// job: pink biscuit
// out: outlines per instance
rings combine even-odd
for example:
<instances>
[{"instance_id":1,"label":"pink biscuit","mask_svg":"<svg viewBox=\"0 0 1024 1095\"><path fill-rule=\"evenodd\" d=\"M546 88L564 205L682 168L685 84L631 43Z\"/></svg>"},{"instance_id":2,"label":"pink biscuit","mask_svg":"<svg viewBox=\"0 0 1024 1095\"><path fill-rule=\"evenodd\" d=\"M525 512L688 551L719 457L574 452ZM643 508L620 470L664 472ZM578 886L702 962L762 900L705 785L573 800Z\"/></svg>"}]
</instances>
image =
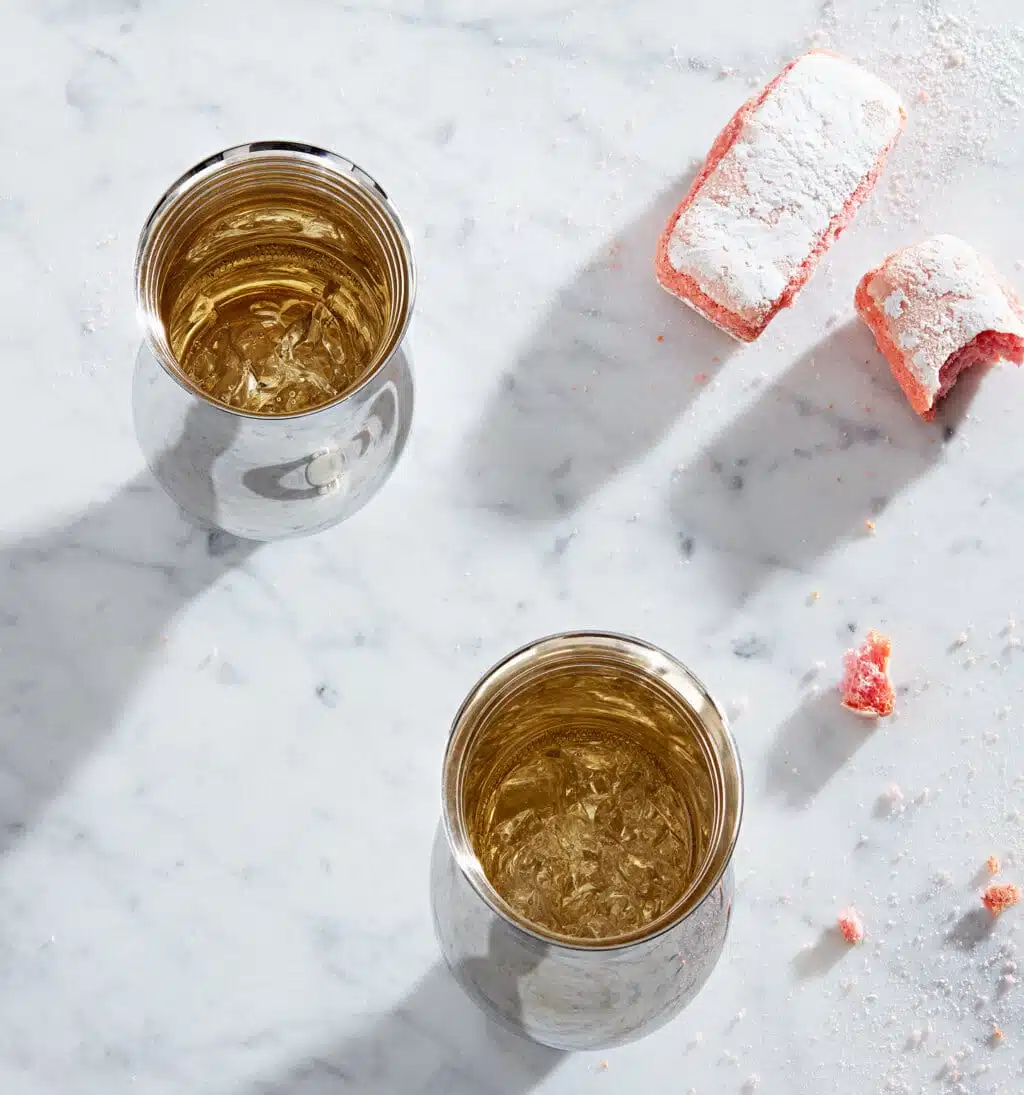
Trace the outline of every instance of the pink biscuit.
<instances>
[{"instance_id":1,"label":"pink biscuit","mask_svg":"<svg viewBox=\"0 0 1024 1095\"><path fill-rule=\"evenodd\" d=\"M833 53L814 51L792 62L758 95L741 108L717 138L697 179L661 234L656 256L656 273L661 285L734 337L748 342L757 338L778 311L790 305L820 259L873 188L887 156L902 130L905 114L896 93L873 75Z\"/></svg>"},{"instance_id":2,"label":"pink biscuit","mask_svg":"<svg viewBox=\"0 0 1024 1095\"><path fill-rule=\"evenodd\" d=\"M862 279L855 293L856 309L871 329L896 378L915 411L927 419L933 417L936 403L949 391L964 368L1005 358L1019 365L1024 361L1024 308L1012 288L972 247L955 237L942 234L896 252Z\"/></svg>"}]
</instances>

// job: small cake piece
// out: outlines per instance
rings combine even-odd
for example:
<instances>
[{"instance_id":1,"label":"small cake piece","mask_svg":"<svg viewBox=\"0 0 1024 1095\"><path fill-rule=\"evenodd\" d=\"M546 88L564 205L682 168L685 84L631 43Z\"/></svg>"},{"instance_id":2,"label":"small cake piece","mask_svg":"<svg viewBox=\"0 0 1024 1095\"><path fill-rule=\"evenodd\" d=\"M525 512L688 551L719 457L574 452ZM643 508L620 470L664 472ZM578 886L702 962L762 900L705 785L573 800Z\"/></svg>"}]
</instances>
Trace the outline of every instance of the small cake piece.
<instances>
[{"instance_id":1,"label":"small cake piece","mask_svg":"<svg viewBox=\"0 0 1024 1095\"><path fill-rule=\"evenodd\" d=\"M964 241L949 235L939 235L899 250L863 277L855 293L855 307L870 329L913 409L928 421L933 417L936 403L948 392L961 372L972 366L1006 359L1019 365L1024 363L1024 307L1012 288L990 264Z\"/></svg>"},{"instance_id":2,"label":"small cake piece","mask_svg":"<svg viewBox=\"0 0 1024 1095\"><path fill-rule=\"evenodd\" d=\"M1007 909L1020 903L1022 896L1020 887L1013 883L991 884L983 893L982 900L985 907L993 916L998 916Z\"/></svg>"},{"instance_id":3,"label":"small cake piece","mask_svg":"<svg viewBox=\"0 0 1024 1095\"><path fill-rule=\"evenodd\" d=\"M886 158L904 126L905 114L896 92L857 65L826 51L812 51L789 64L762 92L743 105L719 135L694 183L663 231L656 253L656 273L661 285L738 340L754 341L778 311L790 305L822 256L872 190Z\"/></svg>"},{"instance_id":4,"label":"small cake piece","mask_svg":"<svg viewBox=\"0 0 1024 1095\"><path fill-rule=\"evenodd\" d=\"M985 862L985 866L989 874L996 875L1000 873L1001 869L1001 863L998 857L994 855L989 855Z\"/></svg>"},{"instance_id":5,"label":"small cake piece","mask_svg":"<svg viewBox=\"0 0 1024 1095\"><path fill-rule=\"evenodd\" d=\"M887 673L891 649L891 640L872 629L863 643L855 649L847 651L844 657L844 675L841 686L843 706L856 713L868 717L886 717L893 713L895 702L895 691Z\"/></svg>"},{"instance_id":6,"label":"small cake piece","mask_svg":"<svg viewBox=\"0 0 1024 1095\"><path fill-rule=\"evenodd\" d=\"M856 944L862 941L864 936L864 928L862 920L856 910L851 907L841 911L837 921L839 929L845 941L851 944Z\"/></svg>"}]
</instances>

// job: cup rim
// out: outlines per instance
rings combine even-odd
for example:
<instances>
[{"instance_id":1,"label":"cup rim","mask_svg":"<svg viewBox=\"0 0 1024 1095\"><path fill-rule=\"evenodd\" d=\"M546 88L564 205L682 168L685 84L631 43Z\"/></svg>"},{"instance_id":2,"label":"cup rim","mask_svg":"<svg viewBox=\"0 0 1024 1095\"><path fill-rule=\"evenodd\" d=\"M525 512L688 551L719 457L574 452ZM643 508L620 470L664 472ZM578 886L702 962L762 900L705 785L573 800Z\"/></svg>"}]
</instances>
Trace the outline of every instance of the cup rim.
<instances>
[{"instance_id":1,"label":"cup rim","mask_svg":"<svg viewBox=\"0 0 1024 1095\"><path fill-rule=\"evenodd\" d=\"M401 215L382 187L371 174L346 157L313 144L288 140L259 140L231 146L210 155L189 168L176 179L156 202L143 224L136 247L133 276L136 316L146 344L166 373L185 391L224 413L242 418L264 422L298 420L344 404L359 394L401 349L411 323L417 291L417 271L410 239ZM289 153L301 160L328 166L337 174L349 177L378 203L396 231L407 261L407 305L391 351L352 388L329 402L289 414L265 415L225 405L192 383L181 370L173 356L168 354L150 312L143 306L141 286L143 264L154 225L169 206L202 180L214 174L223 165L276 153Z\"/></svg>"},{"instance_id":2,"label":"cup rim","mask_svg":"<svg viewBox=\"0 0 1024 1095\"><path fill-rule=\"evenodd\" d=\"M522 645L493 664L474 684L460 706L452 722L442 765L442 823L450 852L460 872L476 894L506 925L544 945L582 953L617 952L653 942L695 914L713 894L731 865L743 820L745 795L742 759L725 713L702 682L687 666L660 647L637 637L618 632L601 630L579 630L553 633ZM547 645L577 640L591 641L611 648L618 644L624 644L643 654L652 655L698 692L703 703L710 707L719 723L730 758L735 767L735 818L730 831L723 834L718 843L722 851L720 866L702 882L699 897L684 895L677 902L678 912L653 931L640 930L604 941L586 942L541 929L515 912L488 881L461 821L458 791L458 768L461 758L455 755L458 733L469 710L495 679L518 660Z\"/></svg>"}]
</instances>

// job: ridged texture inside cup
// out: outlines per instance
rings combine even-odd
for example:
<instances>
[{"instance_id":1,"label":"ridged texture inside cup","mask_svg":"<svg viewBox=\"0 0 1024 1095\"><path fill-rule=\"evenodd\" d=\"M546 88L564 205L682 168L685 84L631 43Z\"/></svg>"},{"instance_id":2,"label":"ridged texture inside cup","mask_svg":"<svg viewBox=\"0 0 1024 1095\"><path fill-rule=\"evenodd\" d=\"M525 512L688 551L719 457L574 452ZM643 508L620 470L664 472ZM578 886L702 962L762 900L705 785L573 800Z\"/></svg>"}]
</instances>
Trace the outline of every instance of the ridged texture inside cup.
<instances>
[{"instance_id":1,"label":"ridged texture inside cup","mask_svg":"<svg viewBox=\"0 0 1024 1095\"><path fill-rule=\"evenodd\" d=\"M456 722L446 761L445 804L456 858L478 891L504 915L541 937L583 947L620 945L655 935L693 910L713 887L729 860L739 820L741 780L732 742L718 712L688 674L659 651L618 636L559 636L511 657L488 675L471 695Z\"/></svg>"},{"instance_id":2,"label":"ridged texture inside cup","mask_svg":"<svg viewBox=\"0 0 1024 1095\"><path fill-rule=\"evenodd\" d=\"M233 150L197 169L174 186L156 208L142 235L136 266L136 289L142 320L157 356L186 384L216 402L232 403L192 367L194 353L211 334L206 315L212 303L248 320L247 307L256 315L250 326L278 322L284 332L293 314L307 325L300 333L309 336L309 322L300 312L272 314L275 302L295 307L288 297L327 302L319 310L334 330L321 323L328 346L340 345L339 335L349 339L340 354L346 364L322 397L323 405L343 397L374 373L402 340L410 316L414 286L411 255L399 221L380 190L358 169L328 154L262 148ZM235 356L258 353L251 338L242 344ZM290 413L287 402L263 413ZM312 342L307 336L298 350Z\"/></svg>"}]
</instances>

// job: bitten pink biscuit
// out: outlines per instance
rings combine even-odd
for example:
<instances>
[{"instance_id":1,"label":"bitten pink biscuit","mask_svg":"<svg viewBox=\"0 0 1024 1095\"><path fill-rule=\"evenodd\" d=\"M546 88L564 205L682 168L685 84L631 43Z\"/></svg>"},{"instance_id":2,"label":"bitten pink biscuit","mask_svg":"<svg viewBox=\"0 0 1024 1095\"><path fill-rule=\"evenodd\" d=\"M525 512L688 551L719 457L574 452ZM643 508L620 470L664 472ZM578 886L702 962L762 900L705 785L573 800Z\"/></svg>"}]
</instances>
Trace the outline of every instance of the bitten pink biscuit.
<instances>
[{"instance_id":1,"label":"bitten pink biscuit","mask_svg":"<svg viewBox=\"0 0 1024 1095\"><path fill-rule=\"evenodd\" d=\"M856 308L869 327L913 409L925 419L933 417L936 403L948 392L962 371L973 365L992 362L1004 358L1020 365L1024 360L1024 307L1008 283L969 245L955 237L942 234L896 252L862 278L855 295Z\"/></svg>"},{"instance_id":2,"label":"bitten pink biscuit","mask_svg":"<svg viewBox=\"0 0 1024 1095\"><path fill-rule=\"evenodd\" d=\"M734 337L748 342L756 338L779 310L790 305L822 256L873 188L888 153L900 134L906 116L896 93L879 79L837 55L816 50L792 62L761 93L741 107L716 140L700 173L663 231L656 254L656 273L661 285Z\"/></svg>"}]
</instances>

